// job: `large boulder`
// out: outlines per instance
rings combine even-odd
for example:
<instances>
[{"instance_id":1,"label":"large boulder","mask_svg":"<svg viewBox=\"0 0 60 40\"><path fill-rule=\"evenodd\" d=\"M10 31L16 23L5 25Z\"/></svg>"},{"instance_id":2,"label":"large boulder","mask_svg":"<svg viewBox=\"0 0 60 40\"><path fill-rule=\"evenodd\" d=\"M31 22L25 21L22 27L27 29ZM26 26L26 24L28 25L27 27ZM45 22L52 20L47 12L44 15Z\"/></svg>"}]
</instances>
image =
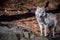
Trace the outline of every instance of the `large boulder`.
<instances>
[{"instance_id":1,"label":"large boulder","mask_svg":"<svg viewBox=\"0 0 60 40\"><path fill-rule=\"evenodd\" d=\"M14 33L6 27L2 26L0 26L0 40L17 40L17 38L15 34L16 33Z\"/></svg>"}]
</instances>

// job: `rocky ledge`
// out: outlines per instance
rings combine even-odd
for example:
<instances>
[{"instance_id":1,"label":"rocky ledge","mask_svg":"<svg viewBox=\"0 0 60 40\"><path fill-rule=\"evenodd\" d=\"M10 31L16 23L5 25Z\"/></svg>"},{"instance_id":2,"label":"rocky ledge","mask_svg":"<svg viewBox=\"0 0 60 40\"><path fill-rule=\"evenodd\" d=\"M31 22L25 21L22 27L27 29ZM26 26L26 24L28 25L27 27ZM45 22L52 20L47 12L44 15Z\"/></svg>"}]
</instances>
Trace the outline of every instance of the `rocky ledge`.
<instances>
[{"instance_id":1,"label":"rocky ledge","mask_svg":"<svg viewBox=\"0 0 60 40\"><path fill-rule=\"evenodd\" d=\"M11 24L1 24L0 22L0 40L54 40L56 39L57 40L57 37L59 40L60 36L58 35L57 35L54 37L51 36L50 38L49 36L47 37L41 36L43 37L39 36L36 36L30 29L23 27L20 26L19 28L17 25ZM56 38L55 39L55 37L56 37ZM53 38L54 39L52 39L52 38Z\"/></svg>"}]
</instances>

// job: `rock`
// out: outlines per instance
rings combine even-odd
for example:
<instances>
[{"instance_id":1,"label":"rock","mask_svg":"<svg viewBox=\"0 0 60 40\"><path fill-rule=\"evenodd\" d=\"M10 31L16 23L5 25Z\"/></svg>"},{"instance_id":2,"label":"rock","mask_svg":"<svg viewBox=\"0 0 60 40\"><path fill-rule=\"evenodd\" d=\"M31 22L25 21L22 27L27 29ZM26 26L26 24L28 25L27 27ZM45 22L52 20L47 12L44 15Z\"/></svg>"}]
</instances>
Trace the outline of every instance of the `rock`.
<instances>
[{"instance_id":1,"label":"rock","mask_svg":"<svg viewBox=\"0 0 60 40\"><path fill-rule=\"evenodd\" d=\"M15 34L16 33L14 33L6 27L0 26L0 40L17 40L17 38Z\"/></svg>"},{"instance_id":2,"label":"rock","mask_svg":"<svg viewBox=\"0 0 60 40\"><path fill-rule=\"evenodd\" d=\"M40 37L35 37L35 40L48 40L47 37L42 36Z\"/></svg>"},{"instance_id":3,"label":"rock","mask_svg":"<svg viewBox=\"0 0 60 40\"><path fill-rule=\"evenodd\" d=\"M36 36L32 31L27 28L21 26L17 27L19 26L13 24L9 24L9 26L7 23L8 26L6 26L6 24L5 25L1 26L3 25L0 25L0 40L50 40L52 39L47 37L41 36L43 37L39 36ZM58 38L58 35L57 36Z\"/></svg>"},{"instance_id":4,"label":"rock","mask_svg":"<svg viewBox=\"0 0 60 40\"><path fill-rule=\"evenodd\" d=\"M30 40L35 40L35 37L37 37L33 34L30 35Z\"/></svg>"},{"instance_id":5,"label":"rock","mask_svg":"<svg viewBox=\"0 0 60 40\"><path fill-rule=\"evenodd\" d=\"M25 37L25 38L29 38L29 36L28 32L23 32Z\"/></svg>"},{"instance_id":6,"label":"rock","mask_svg":"<svg viewBox=\"0 0 60 40\"><path fill-rule=\"evenodd\" d=\"M24 38L21 38L23 39L19 39L22 40L28 40Z\"/></svg>"}]
</instances>

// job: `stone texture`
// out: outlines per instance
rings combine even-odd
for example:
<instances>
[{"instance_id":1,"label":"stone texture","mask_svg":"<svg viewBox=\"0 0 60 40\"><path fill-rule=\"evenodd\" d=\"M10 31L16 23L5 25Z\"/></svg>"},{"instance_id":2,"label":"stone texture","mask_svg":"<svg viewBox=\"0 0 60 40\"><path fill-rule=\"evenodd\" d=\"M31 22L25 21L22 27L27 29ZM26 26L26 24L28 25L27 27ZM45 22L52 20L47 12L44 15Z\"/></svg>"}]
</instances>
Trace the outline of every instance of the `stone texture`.
<instances>
[{"instance_id":1,"label":"stone texture","mask_svg":"<svg viewBox=\"0 0 60 40\"><path fill-rule=\"evenodd\" d=\"M17 38L15 34L16 33L14 33L11 31L6 27L0 26L0 40L17 40Z\"/></svg>"},{"instance_id":2,"label":"stone texture","mask_svg":"<svg viewBox=\"0 0 60 40\"><path fill-rule=\"evenodd\" d=\"M1 26L3 25L0 25L0 40L47 40L52 39L48 37L50 36L46 37L42 36L36 36L35 33L34 33L30 30L24 27L20 26L20 27L16 25L12 24L8 24L10 25L7 24L8 26L6 26L6 24L5 25ZM57 35L56 36L57 38Z\"/></svg>"}]
</instances>

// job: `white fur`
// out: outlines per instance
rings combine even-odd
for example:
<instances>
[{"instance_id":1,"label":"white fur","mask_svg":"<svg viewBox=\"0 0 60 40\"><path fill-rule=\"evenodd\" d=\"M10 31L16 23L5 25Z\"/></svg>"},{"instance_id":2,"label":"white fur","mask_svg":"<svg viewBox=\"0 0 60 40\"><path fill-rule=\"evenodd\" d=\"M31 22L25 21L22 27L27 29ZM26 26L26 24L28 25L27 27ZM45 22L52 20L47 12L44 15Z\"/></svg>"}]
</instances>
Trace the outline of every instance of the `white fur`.
<instances>
[{"instance_id":1,"label":"white fur","mask_svg":"<svg viewBox=\"0 0 60 40\"><path fill-rule=\"evenodd\" d=\"M39 8L41 7L37 7L37 9L35 13L36 18L39 26L40 28L40 30L41 34L40 32L41 36L43 35L42 30L42 25L44 25L44 35L47 36L47 33L46 35L48 25L51 26L54 24L53 28L52 26L53 35L54 37L54 30L56 26L57 23L56 16L51 13L49 13L51 14L47 13L47 16L44 20L46 24L44 24L44 21L43 23L40 17L41 16L45 16L46 13L44 8L43 7ZM53 22L53 23L52 24L52 22Z\"/></svg>"}]
</instances>

